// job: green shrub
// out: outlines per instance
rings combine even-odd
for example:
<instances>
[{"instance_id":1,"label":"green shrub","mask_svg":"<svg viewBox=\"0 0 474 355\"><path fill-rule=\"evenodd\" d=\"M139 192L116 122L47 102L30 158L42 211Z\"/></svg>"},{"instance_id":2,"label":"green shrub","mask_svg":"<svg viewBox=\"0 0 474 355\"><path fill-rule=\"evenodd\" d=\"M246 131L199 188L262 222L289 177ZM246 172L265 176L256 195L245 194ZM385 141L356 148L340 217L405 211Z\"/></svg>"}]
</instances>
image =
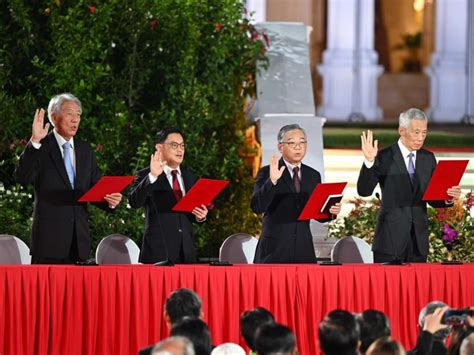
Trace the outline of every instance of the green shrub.
<instances>
[{"instance_id":1,"label":"green shrub","mask_svg":"<svg viewBox=\"0 0 474 355\"><path fill-rule=\"evenodd\" d=\"M153 138L156 131L168 125L178 126L184 130L187 147L185 164L199 175L230 180L230 185L216 203L216 207L205 226L197 228L198 250L199 255L217 255L217 247L229 233L238 231L256 233L259 228L259 219L249 211L250 192L253 181L239 154L243 144L243 130L247 127L243 112L245 98L255 93L254 75L257 61L265 59L265 44L250 22L242 17L243 6L240 0L121 0L96 2L64 0L30 2L11 0L2 5L0 17L0 35L2 39L0 50L0 130L0 179L9 189L13 183L11 176L21 148L20 140L29 140L33 114L36 107L45 107L52 95L68 91L73 93L83 102L83 117L78 137L91 143L97 154L99 166L105 175L129 175L148 165L150 155L154 149ZM95 208L90 208L94 243L103 236L117 231L140 241L143 230L143 212L128 209L125 203L110 216ZM24 223L28 223L31 214L21 210Z\"/></svg>"},{"instance_id":2,"label":"green shrub","mask_svg":"<svg viewBox=\"0 0 474 355\"><path fill-rule=\"evenodd\" d=\"M472 193L467 193L465 197L456 201L453 207L447 208L434 208L428 205L429 227L429 246L428 262L438 262L448 260L461 260L467 262L474 262L474 227L471 212L473 204L473 197ZM340 218L329 224L329 237L341 238L345 236L356 236L362 238L370 244L373 244L377 214L379 209L379 201L375 199L367 200L357 198L349 202L355 205L347 217ZM445 235L452 232L452 239Z\"/></svg>"}]
</instances>

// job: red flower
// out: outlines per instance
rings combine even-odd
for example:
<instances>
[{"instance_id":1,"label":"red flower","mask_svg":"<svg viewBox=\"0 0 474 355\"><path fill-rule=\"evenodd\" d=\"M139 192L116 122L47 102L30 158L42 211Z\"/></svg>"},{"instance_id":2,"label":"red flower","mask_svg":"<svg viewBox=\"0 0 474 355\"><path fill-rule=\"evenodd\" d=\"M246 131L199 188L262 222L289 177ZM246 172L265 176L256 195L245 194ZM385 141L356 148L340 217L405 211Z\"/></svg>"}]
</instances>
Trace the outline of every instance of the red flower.
<instances>
[{"instance_id":1,"label":"red flower","mask_svg":"<svg viewBox=\"0 0 474 355\"><path fill-rule=\"evenodd\" d=\"M89 5L89 12L92 14L96 13L97 10L96 9L93 5Z\"/></svg>"},{"instance_id":2,"label":"red flower","mask_svg":"<svg viewBox=\"0 0 474 355\"><path fill-rule=\"evenodd\" d=\"M216 23L214 24L215 30L219 32L220 31L222 27L220 23Z\"/></svg>"},{"instance_id":3,"label":"red flower","mask_svg":"<svg viewBox=\"0 0 474 355\"><path fill-rule=\"evenodd\" d=\"M250 31L250 37L252 41L256 41L258 38L258 33L253 26L252 28L251 26Z\"/></svg>"},{"instance_id":4,"label":"red flower","mask_svg":"<svg viewBox=\"0 0 474 355\"><path fill-rule=\"evenodd\" d=\"M151 19L149 22L149 27L153 30L155 30L157 27L157 20L155 19Z\"/></svg>"},{"instance_id":5,"label":"red flower","mask_svg":"<svg viewBox=\"0 0 474 355\"><path fill-rule=\"evenodd\" d=\"M19 143L24 146L29 142L25 139L21 139Z\"/></svg>"},{"instance_id":6,"label":"red flower","mask_svg":"<svg viewBox=\"0 0 474 355\"><path fill-rule=\"evenodd\" d=\"M101 152L102 151L104 146L101 144L97 144L96 149L97 152Z\"/></svg>"},{"instance_id":7,"label":"red flower","mask_svg":"<svg viewBox=\"0 0 474 355\"><path fill-rule=\"evenodd\" d=\"M262 35L267 47L268 47L270 46L269 41L269 39L266 33L263 33Z\"/></svg>"}]
</instances>

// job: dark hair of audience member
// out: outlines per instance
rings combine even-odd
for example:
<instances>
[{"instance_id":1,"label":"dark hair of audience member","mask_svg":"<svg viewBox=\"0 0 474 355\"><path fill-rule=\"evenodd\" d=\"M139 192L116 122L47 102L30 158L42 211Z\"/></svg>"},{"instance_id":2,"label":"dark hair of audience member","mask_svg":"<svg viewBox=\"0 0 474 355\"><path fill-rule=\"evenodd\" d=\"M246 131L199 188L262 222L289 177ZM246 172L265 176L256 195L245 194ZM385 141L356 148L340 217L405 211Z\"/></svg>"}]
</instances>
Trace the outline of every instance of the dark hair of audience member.
<instances>
[{"instance_id":1,"label":"dark hair of audience member","mask_svg":"<svg viewBox=\"0 0 474 355\"><path fill-rule=\"evenodd\" d=\"M319 324L319 339L321 351L326 355L352 355L357 351L359 343L360 335L359 325L353 314L343 310L334 310L326 315L325 319Z\"/></svg>"},{"instance_id":2,"label":"dark hair of audience member","mask_svg":"<svg viewBox=\"0 0 474 355\"><path fill-rule=\"evenodd\" d=\"M211 335L208 327L206 323L202 320L198 318L192 317L184 317L182 320L173 325L170 332L170 336L182 336L188 338L193 344L196 355L209 355L212 349L212 344Z\"/></svg>"},{"instance_id":3,"label":"dark hair of audience member","mask_svg":"<svg viewBox=\"0 0 474 355\"><path fill-rule=\"evenodd\" d=\"M386 317L384 313L376 310L369 309L364 311L356 316L360 329L360 340L361 342L359 350L360 353L365 353L370 345L377 339L383 337L390 336L391 334L390 326L388 318Z\"/></svg>"},{"instance_id":4,"label":"dark hair of audience member","mask_svg":"<svg viewBox=\"0 0 474 355\"><path fill-rule=\"evenodd\" d=\"M174 291L170 294L166 300L165 305L165 310L170 320L170 323L173 324L185 317L194 317L199 318L201 315L201 301L198 295L194 291L185 288L181 288Z\"/></svg>"},{"instance_id":5,"label":"dark hair of audience member","mask_svg":"<svg viewBox=\"0 0 474 355\"><path fill-rule=\"evenodd\" d=\"M179 128L171 127L167 127L157 132L155 136L155 144L159 144L164 143L168 136L169 135L174 133L179 134L184 138L184 136L182 132Z\"/></svg>"},{"instance_id":6,"label":"dark hair of audience member","mask_svg":"<svg viewBox=\"0 0 474 355\"><path fill-rule=\"evenodd\" d=\"M257 330L262 325L275 322L274 317L271 312L266 309L262 307L256 307L256 308L243 312L240 318L240 328L242 336L249 347L252 351L255 351L254 341Z\"/></svg>"},{"instance_id":7,"label":"dark hair of audience member","mask_svg":"<svg viewBox=\"0 0 474 355\"><path fill-rule=\"evenodd\" d=\"M292 331L286 326L276 323L267 323L258 328L255 338L255 350L258 355L276 354L283 355L289 355L294 353L296 348L296 338Z\"/></svg>"},{"instance_id":8,"label":"dark hair of audience member","mask_svg":"<svg viewBox=\"0 0 474 355\"><path fill-rule=\"evenodd\" d=\"M394 339L390 337L382 337L374 341L369 347L365 355L405 355L406 353L401 343Z\"/></svg>"}]
</instances>

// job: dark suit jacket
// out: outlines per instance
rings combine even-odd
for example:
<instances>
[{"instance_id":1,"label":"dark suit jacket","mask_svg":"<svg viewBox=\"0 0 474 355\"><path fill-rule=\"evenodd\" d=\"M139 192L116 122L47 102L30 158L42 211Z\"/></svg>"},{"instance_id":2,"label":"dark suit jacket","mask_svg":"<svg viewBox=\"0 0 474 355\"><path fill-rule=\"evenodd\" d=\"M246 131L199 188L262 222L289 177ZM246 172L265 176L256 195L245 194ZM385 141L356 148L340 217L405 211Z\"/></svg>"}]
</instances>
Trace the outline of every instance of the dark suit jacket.
<instances>
[{"instance_id":1,"label":"dark suit jacket","mask_svg":"<svg viewBox=\"0 0 474 355\"><path fill-rule=\"evenodd\" d=\"M426 202L421 200L429 181L436 166L436 161L433 153L423 149L417 150L415 171L416 179L415 187L412 187L406 165L397 143L379 151L373 166L369 170L363 163L357 183L358 194L362 196L370 196L378 183L381 187L383 202L378 214L373 251L390 255L401 255L406 247L411 237L411 230L413 225L418 249L423 256L428 256L428 219ZM444 201L429 201L433 207L447 207Z\"/></svg>"},{"instance_id":2,"label":"dark suit jacket","mask_svg":"<svg viewBox=\"0 0 474 355\"><path fill-rule=\"evenodd\" d=\"M194 236L192 228L192 224L195 220L195 216L190 213L173 212L171 209L177 202L165 173L162 173L152 185L147 177L151 169L147 168L137 172L136 177L132 185L129 197L129 202L132 208L136 208L145 207L145 228L143 241L140 256L140 262L145 263L153 263L168 259L175 263L192 263L196 261L196 256L194 246ZM197 178L194 174L182 167L180 168L186 192L197 182Z\"/></svg>"},{"instance_id":3,"label":"dark suit jacket","mask_svg":"<svg viewBox=\"0 0 474 355\"><path fill-rule=\"evenodd\" d=\"M87 143L74 139L75 148L76 170L75 187L73 191L69 181L59 146L52 131L41 142L41 149L35 149L29 141L20 157L19 165L15 172L15 180L21 184L34 184L35 198L30 250L31 255L41 257L61 259L69 256L74 233L76 233L79 258L87 259L90 251L90 235L87 208L87 203L80 203L76 201L102 176L97 166L95 154ZM107 204L97 204L103 209L108 210Z\"/></svg>"},{"instance_id":4,"label":"dark suit jacket","mask_svg":"<svg viewBox=\"0 0 474 355\"><path fill-rule=\"evenodd\" d=\"M296 193L293 181L287 168L275 186L269 178L269 166L262 167L258 174L251 201L251 208L256 213L263 213L263 229L258 243L254 263L295 263L316 262L312 237L308 220L302 221L297 220L308 199L316 185L322 181L319 172L306 165L301 164L301 193ZM284 166L284 161L280 158L279 167Z\"/></svg>"}]
</instances>

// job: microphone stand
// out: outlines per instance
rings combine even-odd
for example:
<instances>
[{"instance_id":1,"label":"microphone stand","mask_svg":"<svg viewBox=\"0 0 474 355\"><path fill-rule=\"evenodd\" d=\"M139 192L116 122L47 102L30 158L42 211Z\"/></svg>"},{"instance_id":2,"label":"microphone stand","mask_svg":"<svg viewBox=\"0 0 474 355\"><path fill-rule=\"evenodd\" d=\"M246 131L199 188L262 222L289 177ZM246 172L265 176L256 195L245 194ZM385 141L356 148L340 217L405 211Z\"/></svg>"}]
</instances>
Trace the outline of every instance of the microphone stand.
<instances>
[{"instance_id":1,"label":"microphone stand","mask_svg":"<svg viewBox=\"0 0 474 355\"><path fill-rule=\"evenodd\" d=\"M400 259L398 255L398 253L395 247L391 233L390 225L387 222L387 227L390 241L392 246L392 248L395 254L395 256L393 260L386 262L383 263L383 265L391 265L389 266L396 265L406 265ZM379 193L377 191L375 194L376 197L379 201L381 207L383 207L383 204Z\"/></svg>"}]
</instances>

